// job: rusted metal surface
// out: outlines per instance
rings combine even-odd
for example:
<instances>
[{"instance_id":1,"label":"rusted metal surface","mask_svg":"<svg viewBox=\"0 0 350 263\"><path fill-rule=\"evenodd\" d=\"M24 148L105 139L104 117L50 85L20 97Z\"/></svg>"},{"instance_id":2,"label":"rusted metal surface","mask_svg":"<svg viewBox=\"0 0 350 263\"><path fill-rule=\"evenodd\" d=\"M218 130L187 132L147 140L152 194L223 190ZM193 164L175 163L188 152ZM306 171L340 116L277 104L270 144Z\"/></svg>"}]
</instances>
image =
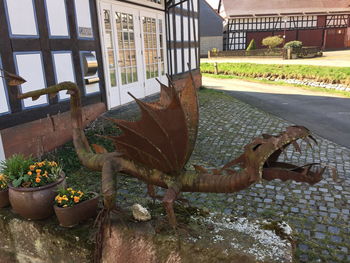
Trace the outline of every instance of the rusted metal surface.
<instances>
[{"instance_id":1,"label":"rusted metal surface","mask_svg":"<svg viewBox=\"0 0 350 263\"><path fill-rule=\"evenodd\" d=\"M7 80L7 84L10 86L15 86L20 85L26 82L23 78L17 75L6 71L1 68L0 67L0 72L2 72L4 73L4 77L3 75L2 77L0 73L0 77L5 78Z\"/></svg>"},{"instance_id":2,"label":"rusted metal surface","mask_svg":"<svg viewBox=\"0 0 350 263\"><path fill-rule=\"evenodd\" d=\"M172 85L168 87L162 84L161 87L161 94L159 102L155 103L146 103L134 98L140 108L142 116L140 120L135 122L131 122L123 120L113 120L124 133L120 136L111 138L114 142L118 151L124 154L125 157L134 161L142 164L150 168L154 168L171 175L178 176L183 168L187 160L189 140L189 133L187 121L187 116L184 111L183 104L178 95L175 89ZM192 85L188 85L183 90L190 89ZM187 108L186 100L188 96L183 96ZM190 133L193 137L193 128Z\"/></svg>"},{"instance_id":3,"label":"rusted metal surface","mask_svg":"<svg viewBox=\"0 0 350 263\"><path fill-rule=\"evenodd\" d=\"M308 164L301 166L278 162L279 157L289 146L293 147L298 151L302 151L298 140L303 140L310 145L316 142L307 128L300 126L291 126L285 131L277 135L270 135L264 134L245 146L244 153L221 168L209 170L200 166L195 166L195 171L185 171L184 167L192 152L195 144L198 126L198 110L197 93L190 75L184 87L175 87L170 80L169 86L161 84L160 100L152 103L146 103L134 98L141 110L141 118L137 121L113 120L122 131L122 135L108 138L113 140L117 148L117 152L108 153L103 147L93 144L96 154L91 150L83 131L79 88L74 83L66 82L40 90L33 91L20 96L21 99L30 97L34 99L45 94L56 94L62 90L68 90L71 95L71 112L73 131L73 141L79 158L84 166L97 170L102 171L102 191L104 199L104 210L99 214L97 226L101 229L95 240L98 248L95 257L96 262L101 257L103 229L111 211L116 211L116 173L120 172L137 178L148 184L149 194L154 195L153 186L159 186L167 189L163 199L163 203L167 213L170 224L175 228L176 222L173 204L181 192L203 192L230 193L242 190L259 181L279 179L283 181L290 180L312 184L320 182L326 167L315 168L320 164Z\"/></svg>"}]
</instances>

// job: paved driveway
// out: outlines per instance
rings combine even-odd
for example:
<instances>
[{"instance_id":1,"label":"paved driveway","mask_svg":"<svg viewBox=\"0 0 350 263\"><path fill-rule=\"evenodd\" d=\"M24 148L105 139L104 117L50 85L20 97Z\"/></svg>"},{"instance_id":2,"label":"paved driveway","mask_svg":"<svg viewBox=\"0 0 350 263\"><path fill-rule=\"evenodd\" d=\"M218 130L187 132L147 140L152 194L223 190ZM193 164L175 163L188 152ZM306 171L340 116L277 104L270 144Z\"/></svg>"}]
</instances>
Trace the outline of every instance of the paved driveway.
<instances>
[{"instance_id":1,"label":"paved driveway","mask_svg":"<svg viewBox=\"0 0 350 263\"><path fill-rule=\"evenodd\" d=\"M273 85L250 82L234 79L218 79L203 77L203 85L217 89L225 90L231 95L240 100L294 123L306 126L316 133L323 137L342 145L350 148L350 99L336 95L332 95L325 93L304 90L299 88L293 87Z\"/></svg>"},{"instance_id":2,"label":"paved driveway","mask_svg":"<svg viewBox=\"0 0 350 263\"><path fill-rule=\"evenodd\" d=\"M246 63L269 64L295 64L306 65L327 66L346 67L350 67L350 50L344 50L342 51L334 51L324 52L324 57L314 58L301 59L289 60L284 60L281 58L274 58L252 57L235 57L229 58L207 59L201 59L201 62L213 62L218 61L216 62Z\"/></svg>"}]
</instances>

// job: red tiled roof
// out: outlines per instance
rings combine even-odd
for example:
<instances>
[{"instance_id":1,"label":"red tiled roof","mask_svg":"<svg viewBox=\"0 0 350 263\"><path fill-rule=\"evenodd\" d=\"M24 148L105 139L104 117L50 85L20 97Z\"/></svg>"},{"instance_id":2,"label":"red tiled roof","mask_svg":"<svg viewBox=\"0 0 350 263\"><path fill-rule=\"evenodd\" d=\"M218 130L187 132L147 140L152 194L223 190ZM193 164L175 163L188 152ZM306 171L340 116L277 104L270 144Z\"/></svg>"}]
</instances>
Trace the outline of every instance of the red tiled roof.
<instances>
[{"instance_id":1,"label":"red tiled roof","mask_svg":"<svg viewBox=\"0 0 350 263\"><path fill-rule=\"evenodd\" d=\"M344 12L350 12L350 0L222 0L222 5L221 14L223 17L238 16L242 16L278 14L308 13L322 13L327 12L331 13Z\"/></svg>"}]
</instances>

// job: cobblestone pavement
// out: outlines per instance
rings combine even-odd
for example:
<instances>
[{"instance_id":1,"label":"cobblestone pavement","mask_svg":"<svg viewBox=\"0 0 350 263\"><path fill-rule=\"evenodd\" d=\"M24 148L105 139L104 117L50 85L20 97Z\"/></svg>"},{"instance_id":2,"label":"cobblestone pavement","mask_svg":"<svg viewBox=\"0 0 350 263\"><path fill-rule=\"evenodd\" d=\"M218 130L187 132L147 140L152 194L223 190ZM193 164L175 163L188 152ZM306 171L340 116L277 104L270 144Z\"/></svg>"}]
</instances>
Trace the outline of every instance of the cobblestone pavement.
<instances>
[{"instance_id":1,"label":"cobblestone pavement","mask_svg":"<svg viewBox=\"0 0 350 263\"><path fill-rule=\"evenodd\" d=\"M302 144L302 154L296 153L293 149L289 149L283 159L287 158L289 162L302 165L308 162L319 162L335 166L338 171L338 179L334 181L328 170L321 182L313 186L299 183L275 181L258 183L248 189L238 193L226 194L184 193L184 197L188 199L192 205L219 212L252 218L256 217L271 218L275 220L285 220L294 228L297 241L297 248L296 257L299 262L350 262L350 228L349 223L350 211L350 150L325 139L316 136L319 143L318 147L312 149ZM205 89L200 92L200 122L199 133L195 150L188 166L191 170L191 164L200 164L211 167L223 165L240 154L245 144L249 143L251 139L263 133L275 134L292 124L239 101L224 93ZM125 204L131 204L136 201L145 203L145 188L143 184L134 179L119 179L118 189L118 200ZM108 115L120 118L134 118L139 115L134 104L120 110L109 112Z\"/></svg>"}]
</instances>

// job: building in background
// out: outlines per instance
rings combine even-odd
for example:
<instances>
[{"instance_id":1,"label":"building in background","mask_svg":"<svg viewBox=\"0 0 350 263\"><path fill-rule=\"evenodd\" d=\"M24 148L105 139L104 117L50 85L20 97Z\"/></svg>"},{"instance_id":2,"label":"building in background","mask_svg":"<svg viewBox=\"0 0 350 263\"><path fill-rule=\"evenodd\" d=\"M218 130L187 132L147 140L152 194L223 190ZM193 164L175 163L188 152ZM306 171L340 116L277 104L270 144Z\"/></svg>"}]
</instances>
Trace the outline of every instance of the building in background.
<instances>
[{"instance_id":1,"label":"building in background","mask_svg":"<svg viewBox=\"0 0 350 263\"><path fill-rule=\"evenodd\" d=\"M261 48L261 43L262 39L269 36L278 35L285 36L285 41L300 40L306 46L319 46L325 49L342 49L350 47L350 0L277 0L264 1L256 0L220 0L218 3L219 13L225 19L224 34L224 50L241 50L246 48L251 39L255 39L257 46Z\"/></svg>"},{"instance_id":2,"label":"building in background","mask_svg":"<svg viewBox=\"0 0 350 263\"><path fill-rule=\"evenodd\" d=\"M47 87L63 81L72 81L77 83L83 94L82 98L85 125L89 123L105 111L129 102L133 99L126 93L131 92L135 97L142 98L160 91L155 78L167 83L166 73L170 74L175 82L181 83L191 69L194 75L198 87L201 83L199 68L199 21L198 0L131 0L127 1L107 0L0 0L0 67L9 72L16 73L28 81L24 84L16 87L9 87L4 79L0 78L0 159L19 153L38 155L53 149L69 140L71 136L69 109L69 96L64 91L54 98L43 96L33 102L31 99L17 100L17 94Z\"/></svg>"},{"instance_id":3,"label":"building in background","mask_svg":"<svg viewBox=\"0 0 350 263\"><path fill-rule=\"evenodd\" d=\"M202 58L208 56L208 52L214 48L218 50L223 50L223 23L224 19L218 14L217 10L214 10L212 6L205 0L199 0L200 18L200 54Z\"/></svg>"}]
</instances>

